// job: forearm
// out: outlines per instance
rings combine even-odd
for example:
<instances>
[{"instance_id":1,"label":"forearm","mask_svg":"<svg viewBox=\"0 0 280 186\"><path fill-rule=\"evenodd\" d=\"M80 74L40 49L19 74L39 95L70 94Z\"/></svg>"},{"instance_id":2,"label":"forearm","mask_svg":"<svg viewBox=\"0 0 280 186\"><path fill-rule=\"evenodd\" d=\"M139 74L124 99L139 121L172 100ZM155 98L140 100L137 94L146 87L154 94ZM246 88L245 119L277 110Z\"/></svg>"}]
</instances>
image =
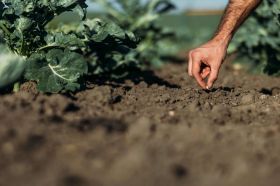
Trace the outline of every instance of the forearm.
<instances>
[{"instance_id":1,"label":"forearm","mask_svg":"<svg viewBox=\"0 0 280 186\"><path fill-rule=\"evenodd\" d=\"M225 44L228 45L237 30L248 17L255 8L260 4L261 0L230 0L223 17L219 27L213 39L215 41L217 41Z\"/></svg>"}]
</instances>

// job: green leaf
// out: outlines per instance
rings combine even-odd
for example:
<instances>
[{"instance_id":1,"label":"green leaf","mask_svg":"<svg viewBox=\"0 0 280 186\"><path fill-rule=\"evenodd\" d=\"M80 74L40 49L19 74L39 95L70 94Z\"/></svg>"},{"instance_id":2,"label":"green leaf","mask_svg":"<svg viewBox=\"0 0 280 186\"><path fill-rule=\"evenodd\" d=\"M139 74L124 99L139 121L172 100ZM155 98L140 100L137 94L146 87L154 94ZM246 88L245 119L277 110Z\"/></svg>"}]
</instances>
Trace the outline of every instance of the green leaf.
<instances>
[{"instance_id":1,"label":"green leaf","mask_svg":"<svg viewBox=\"0 0 280 186\"><path fill-rule=\"evenodd\" d=\"M43 92L55 93L69 91L73 92L78 90L82 88L82 79L88 72L88 67L87 63L83 57L79 54L72 52L68 50L52 49L47 53L41 52L33 54L27 61L27 67L25 77L29 80L33 80L37 81L38 85L38 89Z\"/></svg>"},{"instance_id":2,"label":"green leaf","mask_svg":"<svg viewBox=\"0 0 280 186\"><path fill-rule=\"evenodd\" d=\"M61 32L60 33L56 33L50 34L45 37L45 42L46 40L47 45L39 49L40 50L42 50L52 48L63 48L63 49L67 48L70 50L76 50L85 47L85 42L79 38L78 37L77 35L73 34L65 34Z\"/></svg>"},{"instance_id":3,"label":"green leaf","mask_svg":"<svg viewBox=\"0 0 280 186\"><path fill-rule=\"evenodd\" d=\"M114 40L115 42L119 42L119 44L124 43L127 41L131 43L136 42L137 42L137 39L132 32L128 32L123 30L121 27L116 24L112 22L105 21L98 19L93 19L91 20L86 20L84 23L84 28L87 32L89 39L95 42L103 42L106 40Z\"/></svg>"},{"instance_id":4,"label":"green leaf","mask_svg":"<svg viewBox=\"0 0 280 186\"><path fill-rule=\"evenodd\" d=\"M61 1L53 0L23 0L6 0L1 2L1 6L0 29L2 29L4 33L4 38L6 42L12 50L18 54L25 56L29 56L39 48L45 46L46 44L44 40L45 36L48 34L45 26L55 17L67 11L74 11L78 12L81 17L84 18L86 17L86 6L85 0L59 0Z\"/></svg>"}]
</instances>

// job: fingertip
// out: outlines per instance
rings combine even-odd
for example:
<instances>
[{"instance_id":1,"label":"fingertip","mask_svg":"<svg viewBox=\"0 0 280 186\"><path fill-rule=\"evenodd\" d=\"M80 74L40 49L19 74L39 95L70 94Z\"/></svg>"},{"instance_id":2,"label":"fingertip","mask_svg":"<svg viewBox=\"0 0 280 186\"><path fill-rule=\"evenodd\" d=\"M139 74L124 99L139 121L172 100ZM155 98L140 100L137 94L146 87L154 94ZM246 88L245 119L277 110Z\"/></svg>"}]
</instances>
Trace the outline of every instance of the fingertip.
<instances>
[{"instance_id":1,"label":"fingertip","mask_svg":"<svg viewBox=\"0 0 280 186\"><path fill-rule=\"evenodd\" d=\"M191 67L192 68L191 66L193 66L189 64L187 71L188 75L191 77L193 77L192 71Z\"/></svg>"},{"instance_id":2,"label":"fingertip","mask_svg":"<svg viewBox=\"0 0 280 186\"><path fill-rule=\"evenodd\" d=\"M211 89L214 83L214 81L210 80L207 82L207 89Z\"/></svg>"},{"instance_id":3,"label":"fingertip","mask_svg":"<svg viewBox=\"0 0 280 186\"><path fill-rule=\"evenodd\" d=\"M203 84L202 82L201 86L204 90L207 89L207 85L203 80Z\"/></svg>"},{"instance_id":4,"label":"fingertip","mask_svg":"<svg viewBox=\"0 0 280 186\"><path fill-rule=\"evenodd\" d=\"M211 89L218 78L219 70L220 69L213 69L210 74L209 78L207 82L207 86L210 90Z\"/></svg>"},{"instance_id":5,"label":"fingertip","mask_svg":"<svg viewBox=\"0 0 280 186\"><path fill-rule=\"evenodd\" d=\"M217 76L213 77L212 77L208 79L207 85L208 89L211 89L216 81L217 80Z\"/></svg>"},{"instance_id":6,"label":"fingertip","mask_svg":"<svg viewBox=\"0 0 280 186\"><path fill-rule=\"evenodd\" d=\"M206 88L208 90L210 90L212 87L212 85L207 85Z\"/></svg>"}]
</instances>

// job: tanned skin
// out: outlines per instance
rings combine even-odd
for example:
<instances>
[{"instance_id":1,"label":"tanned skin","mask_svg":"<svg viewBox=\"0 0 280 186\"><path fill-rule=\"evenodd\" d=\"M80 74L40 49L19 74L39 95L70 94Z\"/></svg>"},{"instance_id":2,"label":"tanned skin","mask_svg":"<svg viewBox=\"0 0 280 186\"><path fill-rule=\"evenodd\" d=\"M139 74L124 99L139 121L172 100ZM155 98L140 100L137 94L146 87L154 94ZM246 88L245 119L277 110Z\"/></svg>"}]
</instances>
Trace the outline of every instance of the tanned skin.
<instances>
[{"instance_id":1,"label":"tanned skin","mask_svg":"<svg viewBox=\"0 0 280 186\"><path fill-rule=\"evenodd\" d=\"M192 77L194 77L198 84L204 89L211 89L215 81L217 80L220 68L226 56L228 46L232 39L235 33L242 24L256 8L260 4L261 0L230 0L215 36L210 41L195 49L189 52L189 59L188 74ZM205 80L208 79L208 81Z\"/></svg>"}]
</instances>

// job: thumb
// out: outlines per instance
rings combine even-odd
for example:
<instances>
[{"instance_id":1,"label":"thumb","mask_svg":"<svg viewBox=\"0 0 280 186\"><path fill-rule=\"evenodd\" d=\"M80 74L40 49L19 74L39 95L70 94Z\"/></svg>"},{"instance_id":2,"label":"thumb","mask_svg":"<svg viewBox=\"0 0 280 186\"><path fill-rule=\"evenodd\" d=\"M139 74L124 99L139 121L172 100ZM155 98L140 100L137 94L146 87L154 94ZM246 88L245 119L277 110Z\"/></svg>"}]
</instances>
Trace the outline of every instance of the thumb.
<instances>
[{"instance_id":1,"label":"thumb","mask_svg":"<svg viewBox=\"0 0 280 186\"><path fill-rule=\"evenodd\" d=\"M211 89L216 80L217 80L219 72L219 68L212 68L208 79L207 85L207 89Z\"/></svg>"}]
</instances>

